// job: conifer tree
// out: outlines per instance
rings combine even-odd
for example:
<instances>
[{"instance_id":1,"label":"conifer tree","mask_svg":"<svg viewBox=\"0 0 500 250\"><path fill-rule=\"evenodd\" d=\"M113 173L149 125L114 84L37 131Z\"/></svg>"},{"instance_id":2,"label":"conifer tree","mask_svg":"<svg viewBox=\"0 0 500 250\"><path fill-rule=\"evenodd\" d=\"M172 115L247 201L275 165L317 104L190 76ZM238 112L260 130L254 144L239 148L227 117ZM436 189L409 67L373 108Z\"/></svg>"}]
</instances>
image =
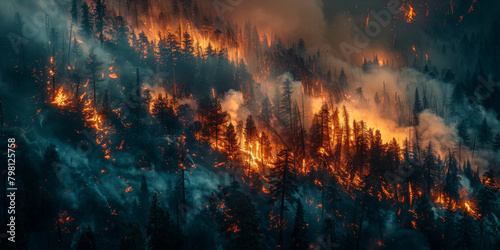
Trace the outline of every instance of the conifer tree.
<instances>
[{"instance_id":1,"label":"conifer tree","mask_svg":"<svg viewBox=\"0 0 500 250\"><path fill-rule=\"evenodd\" d=\"M469 249L475 249L476 245L476 239L477 235L476 229L474 225L474 219L466 212L462 212L461 217L457 223L456 228L457 226L456 233L457 231L456 239L456 243L455 248L464 250Z\"/></svg>"},{"instance_id":2,"label":"conifer tree","mask_svg":"<svg viewBox=\"0 0 500 250\"><path fill-rule=\"evenodd\" d=\"M270 202L276 203L279 207L279 238L278 245L283 246L284 215L286 203L293 204L293 195L298 191L295 185L296 177L295 169L293 163L293 157L290 150L284 149L280 151L274 164L274 168L272 168L269 177L270 182L271 186L270 192L272 198Z\"/></svg>"},{"instance_id":3,"label":"conifer tree","mask_svg":"<svg viewBox=\"0 0 500 250\"><path fill-rule=\"evenodd\" d=\"M88 5L84 0L81 7L82 9L82 18L80 30L85 38L88 39L90 38L93 33L93 24L92 22L90 10Z\"/></svg>"},{"instance_id":4,"label":"conifer tree","mask_svg":"<svg viewBox=\"0 0 500 250\"><path fill-rule=\"evenodd\" d=\"M291 129L292 115L292 96L293 92L290 79L287 78L284 82L282 87L280 110L280 116L283 121L286 128Z\"/></svg>"},{"instance_id":5,"label":"conifer tree","mask_svg":"<svg viewBox=\"0 0 500 250\"><path fill-rule=\"evenodd\" d=\"M265 126L270 126L270 122L272 117L272 105L268 97L266 96L263 101L261 105L260 113L260 117Z\"/></svg>"},{"instance_id":6,"label":"conifer tree","mask_svg":"<svg viewBox=\"0 0 500 250\"><path fill-rule=\"evenodd\" d=\"M491 142L492 138L492 132L490 127L487 122L486 118L484 118L480 128L479 127L479 132L478 137L479 141L483 143L482 147L483 146L486 146Z\"/></svg>"},{"instance_id":7,"label":"conifer tree","mask_svg":"<svg viewBox=\"0 0 500 250\"><path fill-rule=\"evenodd\" d=\"M478 193L477 204L479 217L480 227L480 244L482 247L485 228L485 224L487 220L495 221L495 217L493 215L498 208L497 196L499 189L495 182L494 176L494 172L491 168L488 172L484 173L484 187L481 188Z\"/></svg>"},{"instance_id":8,"label":"conifer tree","mask_svg":"<svg viewBox=\"0 0 500 250\"><path fill-rule=\"evenodd\" d=\"M429 199L427 195L422 195L424 196L419 197L416 203L415 214L416 218L415 219L415 223L418 230L424 233L429 236L430 236L434 226L434 213L432 209L432 205L430 204Z\"/></svg>"},{"instance_id":9,"label":"conifer tree","mask_svg":"<svg viewBox=\"0 0 500 250\"><path fill-rule=\"evenodd\" d=\"M434 181L436 166L436 157L434 151L433 146L431 141L429 141L428 145L425 150L424 154L425 156L423 165L425 169L426 189L427 196L430 197L431 193L430 193L432 188L434 187Z\"/></svg>"},{"instance_id":10,"label":"conifer tree","mask_svg":"<svg viewBox=\"0 0 500 250\"><path fill-rule=\"evenodd\" d=\"M103 63L99 60L95 52L93 47L92 46L87 60L87 62L86 67L88 71L89 76L91 80L93 89L93 101L94 105L97 104L97 91L96 86L97 82L99 82L103 80L100 78L101 74L101 68Z\"/></svg>"},{"instance_id":11,"label":"conifer tree","mask_svg":"<svg viewBox=\"0 0 500 250\"><path fill-rule=\"evenodd\" d=\"M152 200L151 207L150 205L149 221L146 228L147 234L147 243L148 249L154 250L177 249L182 249L184 244L183 245L182 234L179 227L171 222L169 214L164 212L164 211L161 207L156 193L155 193Z\"/></svg>"},{"instance_id":12,"label":"conifer tree","mask_svg":"<svg viewBox=\"0 0 500 250\"><path fill-rule=\"evenodd\" d=\"M244 131L245 137L245 143L247 147L248 150L251 150L253 147L254 142L257 137L257 128L253 119L252 115L249 115L246 120Z\"/></svg>"},{"instance_id":13,"label":"conifer tree","mask_svg":"<svg viewBox=\"0 0 500 250\"><path fill-rule=\"evenodd\" d=\"M218 147L219 145L219 140L220 138L223 134L223 128L225 127L227 116L227 112L223 111L220 102L217 98L214 98L210 103L209 111L208 116L208 125L211 137L216 140L215 141L215 146Z\"/></svg>"},{"instance_id":14,"label":"conifer tree","mask_svg":"<svg viewBox=\"0 0 500 250\"><path fill-rule=\"evenodd\" d=\"M342 68L340 73L338 77L338 80L339 84L343 90L347 90L348 85L347 78L346 74L345 73L343 68Z\"/></svg>"},{"instance_id":15,"label":"conifer tree","mask_svg":"<svg viewBox=\"0 0 500 250\"><path fill-rule=\"evenodd\" d=\"M235 129L232 123L229 123L229 124L226 129L224 137L225 141L225 151L227 154L229 159L234 160L237 158L238 150L239 152L239 147L236 134Z\"/></svg>"},{"instance_id":16,"label":"conifer tree","mask_svg":"<svg viewBox=\"0 0 500 250\"><path fill-rule=\"evenodd\" d=\"M448 194L451 199L456 201L459 197L460 183L460 177L458 174L458 163L455 157L452 153L448 153L446 156L445 161L446 172L443 190Z\"/></svg>"},{"instance_id":17,"label":"conifer tree","mask_svg":"<svg viewBox=\"0 0 500 250\"><path fill-rule=\"evenodd\" d=\"M416 88L415 93L414 103L413 110L413 120L412 124L414 125L418 125L419 123L418 116L423 110L421 102L419 95L418 88Z\"/></svg>"},{"instance_id":18,"label":"conifer tree","mask_svg":"<svg viewBox=\"0 0 500 250\"><path fill-rule=\"evenodd\" d=\"M461 139L463 143L463 144L468 146L470 145L470 141L469 136L467 129L467 126L464 120L462 120L462 121L458 123L457 128L458 134Z\"/></svg>"},{"instance_id":19,"label":"conifer tree","mask_svg":"<svg viewBox=\"0 0 500 250\"><path fill-rule=\"evenodd\" d=\"M104 30L106 15L106 8L105 3L101 0L94 0L95 4L95 10L94 10L96 25L97 32L101 43L102 45L104 42Z\"/></svg>"},{"instance_id":20,"label":"conifer tree","mask_svg":"<svg viewBox=\"0 0 500 250\"><path fill-rule=\"evenodd\" d=\"M292 238L292 243L290 247L290 249L297 250L305 250L309 249L309 246L307 225L304 219L305 212L302 204L300 200L297 203L296 213L295 217L295 221L293 231L291 236Z\"/></svg>"}]
</instances>

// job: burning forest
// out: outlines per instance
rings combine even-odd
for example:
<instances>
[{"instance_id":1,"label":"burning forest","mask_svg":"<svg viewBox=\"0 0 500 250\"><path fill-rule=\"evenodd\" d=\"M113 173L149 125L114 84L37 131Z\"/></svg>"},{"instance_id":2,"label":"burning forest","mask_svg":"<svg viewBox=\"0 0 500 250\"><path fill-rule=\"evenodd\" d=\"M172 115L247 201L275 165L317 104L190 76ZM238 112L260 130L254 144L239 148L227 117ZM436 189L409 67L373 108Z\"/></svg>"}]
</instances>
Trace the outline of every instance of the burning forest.
<instances>
[{"instance_id":1,"label":"burning forest","mask_svg":"<svg viewBox=\"0 0 500 250\"><path fill-rule=\"evenodd\" d=\"M484 0L427 1L423 0L328 1L125 0L29 0L5 3L0 16L2 62L0 68L0 132L2 140L2 228L0 244L7 249L423 249L500 249L500 137L499 102L500 35L499 2Z\"/></svg>"}]
</instances>

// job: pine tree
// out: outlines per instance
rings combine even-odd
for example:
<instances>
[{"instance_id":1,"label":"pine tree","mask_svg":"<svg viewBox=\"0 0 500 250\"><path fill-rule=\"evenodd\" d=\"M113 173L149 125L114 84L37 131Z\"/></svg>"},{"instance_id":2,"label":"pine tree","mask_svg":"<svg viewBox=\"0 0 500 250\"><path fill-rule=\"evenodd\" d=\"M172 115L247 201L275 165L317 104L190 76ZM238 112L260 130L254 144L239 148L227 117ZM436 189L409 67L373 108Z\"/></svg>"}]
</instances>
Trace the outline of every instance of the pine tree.
<instances>
[{"instance_id":1,"label":"pine tree","mask_svg":"<svg viewBox=\"0 0 500 250\"><path fill-rule=\"evenodd\" d=\"M89 7L85 1L84 0L81 7L82 9L82 18L80 30L85 38L88 39L90 38L93 33L93 25L91 21L91 15Z\"/></svg>"},{"instance_id":2,"label":"pine tree","mask_svg":"<svg viewBox=\"0 0 500 250\"><path fill-rule=\"evenodd\" d=\"M430 71L429 70L427 63L426 62L423 68L422 72L424 75L428 75Z\"/></svg>"},{"instance_id":3,"label":"pine tree","mask_svg":"<svg viewBox=\"0 0 500 250\"><path fill-rule=\"evenodd\" d=\"M237 155L239 151L239 147L236 134L235 129L232 123L229 123L229 124L226 129L224 137L225 141L225 151L227 154L229 159L234 160L237 158Z\"/></svg>"},{"instance_id":4,"label":"pine tree","mask_svg":"<svg viewBox=\"0 0 500 250\"><path fill-rule=\"evenodd\" d=\"M429 103L427 97L426 91L424 89L422 101L423 105L423 110L424 110L431 108L429 107Z\"/></svg>"},{"instance_id":5,"label":"pine tree","mask_svg":"<svg viewBox=\"0 0 500 250\"><path fill-rule=\"evenodd\" d=\"M436 157L434 151L433 146L431 141L429 141L428 145L425 150L424 154L425 156L423 165L425 169L426 189L427 196L430 197L431 194L431 190L434 186L434 181L436 166Z\"/></svg>"},{"instance_id":6,"label":"pine tree","mask_svg":"<svg viewBox=\"0 0 500 250\"><path fill-rule=\"evenodd\" d=\"M185 147L185 141L181 135L178 140L176 150L174 157L176 161L177 169L176 184L175 188L176 198L176 213L177 225L179 225L179 219L181 215L186 219L186 211L189 206L191 206L191 202L189 200L190 193L188 189L188 186L190 182L187 173L190 173L187 169L187 151Z\"/></svg>"},{"instance_id":7,"label":"pine tree","mask_svg":"<svg viewBox=\"0 0 500 250\"><path fill-rule=\"evenodd\" d=\"M196 72L196 67L194 53L193 40L189 34L189 33L185 32L183 36L181 53L180 55L179 72L178 74L181 81L185 86L190 86L194 83Z\"/></svg>"},{"instance_id":8,"label":"pine tree","mask_svg":"<svg viewBox=\"0 0 500 250\"><path fill-rule=\"evenodd\" d=\"M481 188L478 193L478 202L477 204L479 217L480 227L480 246L482 246L483 242L484 233L485 227L484 228L486 220L495 221L494 213L498 210L498 205L496 195L499 190L495 182L493 169L490 169L488 172L484 173L484 187Z\"/></svg>"},{"instance_id":9,"label":"pine tree","mask_svg":"<svg viewBox=\"0 0 500 250\"><path fill-rule=\"evenodd\" d=\"M459 193L460 187L460 177L458 174L458 163L455 157L452 153L448 153L446 156L445 164L446 170L447 168L446 172L444 184L443 191L446 192L451 199L457 201L460 195Z\"/></svg>"},{"instance_id":10,"label":"pine tree","mask_svg":"<svg viewBox=\"0 0 500 250\"><path fill-rule=\"evenodd\" d=\"M465 103L465 94L464 90L463 83L459 82L455 86L452 93L450 107L452 114L457 115L461 113L462 108Z\"/></svg>"},{"instance_id":11,"label":"pine tree","mask_svg":"<svg viewBox=\"0 0 500 250\"><path fill-rule=\"evenodd\" d=\"M430 236L434 226L434 213L432 209L432 205L430 204L429 199L427 195L424 195L419 198L418 199L416 203L415 214L416 218L415 219L416 228L427 235Z\"/></svg>"},{"instance_id":12,"label":"pine tree","mask_svg":"<svg viewBox=\"0 0 500 250\"><path fill-rule=\"evenodd\" d=\"M483 143L482 145L484 146L488 146L492 139L493 134L492 133L491 129L488 124L486 119L485 117L479 129L478 137L479 141Z\"/></svg>"},{"instance_id":13,"label":"pine tree","mask_svg":"<svg viewBox=\"0 0 500 250\"><path fill-rule=\"evenodd\" d=\"M77 23L78 21L78 12L79 14L78 7L78 1L76 0L71 0L71 9L70 11L72 19L72 23Z\"/></svg>"},{"instance_id":14,"label":"pine tree","mask_svg":"<svg viewBox=\"0 0 500 250\"><path fill-rule=\"evenodd\" d=\"M354 119L353 124L353 131L355 146L354 163L357 169L358 173L363 173L363 171L368 159L368 142L366 134L365 123L361 120L358 125Z\"/></svg>"},{"instance_id":15,"label":"pine tree","mask_svg":"<svg viewBox=\"0 0 500 250\"><path fill-rule=\"evenodd\" d=\"M171 73L173 78L175 67L180 56L180 48L177 37L173 34L169 32L168 31L167 36L166 44L167 52L166 58L167 72Z\"/></svg>"},{"instance_id":16,"label":"pine tree","mask_svg":"<svg viewBox=\"0 0 500 250\"><path fill-rule=\"evenodd\" d=\"M457 235L455 248L464 250L469 249L475 249L476 247L476 230L474 224L474 220L468 213L464 212L462 212L461 217L456 226L457 228Z\"/></svg>"},{"instance_id":17,"label":"pine tree","mask_svg":"<svg viewBox=\"0 0 500 250\"><path fill-rule=\"evenodd\" d=\"M418 88L416 88L415 93L414 103L413 112L413 120L412 124L414 125L418 125L419 123L418 116L423 110L419 95Z\"/></svg>"},{"instance_id":18,"label":"pine tree","mask_svg":"<svg viewBox=\"0 0 500 250\"><path fill-rule=\"evenodd\" d=\"M458 134L460 138L461 138L464 144L465 145L469 146L470 145L470 141L469 136L467 129L467 126L464 120L462 120L459 124L458 122L457 128Z\"/></svg>"},{"instance_id":19,"label":"pine tree","mask_svg":"<svg viewBox=\"0 0 500 250\"><path fill-rule=\"evenodd\" d=\"M342 157L342 149L343 145L342 141L343 133L339 117L339 111L337 107L332 115L332 119L334 136L334 151L332 159L336 170L338 169L341 163Z\"/></svg>"},{"instance_id":20,"label":"pine tree","mask_svg":"<svg viewBox=\"0 0 500 250\"><path fill-rule=\"evenodd\" d=\"M237 89L240 88L245 95L245 98L252 102L255 100L254 89L254 85L253 87L254 82L252 74L248 73L247 66L243 59L241 59L236 68L234 77L235 81L234 82L234 86L229 86ZM226 58L224 61L228 69L226 69L226 77L225 81L229 82L229 83L233 82L231 71L229 66Z\"/></svg>"},{"instance_id":21,"label":"pine tree","mask_svg":"<svg viewBox=\"0 0 500 250\"><path fill-rule=\"evenodd\" d=\"M106 8L105 3L101 0L94 0L95 4L95 10L94 10L96 25L97 32L101 43L102 45L104 42L104 30L106 14Z\"/></svg>"},{"instance_id":22,"label":"pine tree","mask_svg":"<svg viewBox=\"0 0 500 250\"><path fill-rule=\"evenodd\" d=\"M277 157L274 168L272 168L269 177L270 182L271 186L270 192L272 198L270 202L276 203L280 206L279 209L279 238L278 245L283 246L283 237L285 204L286 203L293 204L293 196L297 191L295 184L296 176L295 169L293 163L293 157L291 154L290 150L285 149L280 151Z\"/></svg>"},{"instance_id":23,"label":"pine tree","mask_svg":"<svg viewBox=\"0 0 500 250\"><path fill-rule=\"evenodd\" d=\"M169 106L168 101L168 96L162 97L164 96L160 93L158 96L157 100L154 102L152 110L153 117L154 117L158 120L161 129L166 129L167 119L169 119L168 110Z\"/></svg>"},{"instance_id":24,"label":"pine tree","mask_svg":"<svg viewBox=\"0 0 500 250\"><path fill-rule=\"evenodd\" d=\"M220 102L217 98L215 98L211 101L210 105L208 117L208 125L211 137L216 140L215 141L215 145L217 149L219 145L219 140L226 123L227 116L227 112L223 111Z\"/></svg>"},{"instance_id":25,"label":"pine tree","mask_svg":"<svg viewBox=\"0 0 500 250\"><path fill-rule=\"evenodd\" d=\"M86 67L88 71L90 78L92 82L93 90L93 100L94 106L97 102L97 91L96 86L97 82L102 81L100 72L103 63L99 60L95 52L93 47L92 46L87 60L87 62Z\"/></svg>"},{"instance_id":26,"label":"pine tree","mask_svg":"<svg viewBox=\"0 0 500 250\"><path fill-rule=\"evenodd\" d=\"M310 153L312 157L317 158L320 151L321 145L321 134L320 136L321 129L320 118L319 114L314 114L309 133L309 138L310 146L311 150Z\"/></svg>"},{"instance_id":27,"label":"pine tree","mask_svg":"<svg viewBox=\"0 0 500 250\"><path fill-rule=\"evenodd\" d=\"M343 123L344 128L343 137L344 135L343 142L344 147L343 149L344 155L350 155L350 148L351 140L350 142L351 130L349 124L349 115L346 107L344 106L343 105L343 109L344 125Z\"/></svg>"},{"instance_id":28,"label":"pine tree","mask_svg":"<svg viewBox=\"0 0 500 250\"><path fill-rule=\"evenodd\" d=\"M260 113L260 117L265 126L269 126L271 125L270 123L272 116L272 105L268 97L266 96L263 101L261 105Z\"/></svg>"},{"instance_id":29,"label":"pine tree","mask_svg":"<svg viewBox=\"0 0 500 250\"><path fill-rule=\"evenodd\" d=\"M175 249L182 249L183 245L182 234L179 227L171 222L169 214L164 212L164 211L160 206L156 192L153 196L152 202L150 207L149 222L146 227L147 231L147 243L148 249L154 250Z\"/></svg>"},{"instance_id":30,"label":"pine tree","mask_svg":"<svg viewBox=\"0 0 500 250\"><path fill-rule=\"evenodd\" d=\"M284 82L282 88L281 100L280 109L280 116L283 121L284 124L287 129L291 129L292 115L292 96L293 92L290 79L287 78Z\"/></svg>"},{"instance_id":31,"label":"pine tree","mask_svg":"<svg viewBox=\"0 0 500 250\"><path fill-rule=\"evenodd\" d=\"M340 73L338 77L338 82L341 87L343 90L347 90L348 86L347 77L345 73L343 68L342 68Z\"/></svg>"},{"instance_id":32,"label":"pine tree","mask_svg":"<svg viewBox=\"0 0 500 250\"><path fill-rule=\"evenodd\" d=\"M257 249L263 249L261 242L261 236L259 232L259 225L257 217L257 212L254 205L249 196L239 190L239 185L235 180L231 186L224 188L223 192L224 194L224 200L227 207L226 215L222 224L224 225L224 232L230 234L231 238L231 249L241 249L246 250Z\"/></svg>"},{"instance_id":33,"label":"pine tree","mask_svg":"<svg viewBox=\"0 0 500 250\"><path fill-rule=\"evenodd\" d=\"M245 145L247 146L247 150L251 151L256 138L257 138L257 128L253 119L252 115L249 115L246 120L245 129L244 127L245 141Z\"/></svg>"},{"instance_id":34,"label":"pine tree","mask_svg":"<svg viewBox=\"0 0 500 250\"><path fill-rule=\"evenodd\" d=\"M456 225L456 213L453 209L451 205L451 202L448 202L448 204L445 210L444 215L444 222L443 220L444 225L443 234L445 242L445 246L449 248L450 248L454 247L456 235L455 229Z\"/></svg>"},{"instance_id":35,"label":"pine tree","mask_svg":"<svg viewBox=\"0 0 500 250\"><path fill-rule=\"evenodd\" d=\"M299 200L297 204L295 219L295 221L293 231L291 236L292 238L292 243L290 247L290 249L297 250L305 250L309 249L309 246L307 225L304 219L305 212L302 204L300 200Z\"/></svg>"}]
</instances>

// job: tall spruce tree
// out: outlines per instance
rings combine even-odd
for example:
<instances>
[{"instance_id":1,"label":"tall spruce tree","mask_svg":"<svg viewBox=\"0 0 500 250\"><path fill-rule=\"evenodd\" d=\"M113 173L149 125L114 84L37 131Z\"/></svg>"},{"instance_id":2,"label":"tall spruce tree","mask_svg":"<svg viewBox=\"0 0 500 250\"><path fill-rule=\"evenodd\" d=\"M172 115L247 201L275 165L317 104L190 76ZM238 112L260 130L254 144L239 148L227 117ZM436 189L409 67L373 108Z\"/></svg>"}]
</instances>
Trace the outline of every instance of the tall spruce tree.
<instances>
[{"instance_id":1,"label":"tall spruce tree","mask_svg":"<svg viewBox=\"0 0 500 250\"><path fill-rule=\"evenodd\" d=\"M303 206L300 200L297 203L296 213L295 217L295 221L293 231L291 235L292 241L290 248L292 250L305 250L309 249L309 245L307 225L304 218L305 214Z\"/></svg>"},{"instance_id":2,"label":"tall spruce tree","mask_svg":"<svg viewBox=\"0 0 500 250\"><path fill-rule=\"evenodd\" d=\"M478 138L482 145L484 147L488 146L492 140L492 136L493 136L490 126L489 126L486 118L484 118L482 123L479 129Z\"/></svg>"},{"instance_id":3,"label":"tall spruce tree","mask_svg":"<svg viewBox=\"0 0 500 250\"><path fill-rule=\"evenodd\" d=\"M418 125L419 123L418 116L423 110L423 109L419 95L418 88L416 88L415 93L414 103L413 110L412 124L414 125Z\"/></svg>"},{"instance_id":4,"label":"tall spruce tree","mask_svg":"<svg viewBox=\"0 0 500 250\"><path fill-rule=\"evenodd\" d=\"M93 33L93 25L91 17L90 9L88 5L84 0L81 6L82 10L81 9L82 15L80 30L81 31L84 38L89 39L90 39Z\"/></svg>"},{"instance_id":5,"label":"tall spruce tree","mask_svg":"<svg viewBox=\"0 0 500 250\"><path fill-rule=\"evenodd\" d=\"M237 137L234 126L231 122L229 124L226 129L224 136L225 143L224 146L229 159L233 160L237 160L237 155L239 151L239 143L238 145Z\"/></svg>"},{"instance_id":6,"label":"tall spruce tree","mask_svg":"<svg viewBox=\"0 0 500 250\"><path fill-rule=\"evenodd\" d=\"M294 166L293 161L293 157L290 150L284 149L279 152L273 169L272 167L269 177L270 182L271 186L270 192L272 198L270 202L276 203L279 207L279 234L278 245L283 247L283 232L284 228L286 204L284 203L293 204L293 195L297 192L296 183L296 175Z\"/></svg>"}]
</instances>

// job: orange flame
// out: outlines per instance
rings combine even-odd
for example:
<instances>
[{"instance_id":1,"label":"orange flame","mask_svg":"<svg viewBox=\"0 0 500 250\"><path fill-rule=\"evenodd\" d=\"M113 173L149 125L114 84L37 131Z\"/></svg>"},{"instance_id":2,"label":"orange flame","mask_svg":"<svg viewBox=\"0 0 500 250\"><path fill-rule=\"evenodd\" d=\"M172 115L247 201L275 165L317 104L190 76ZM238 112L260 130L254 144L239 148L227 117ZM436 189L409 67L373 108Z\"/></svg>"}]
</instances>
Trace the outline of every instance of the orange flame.
<instances>
[{"instance_id":1,"label":"orange flame","mask_svg":"<svg viewBox=\"0 0 500 250\"><path fill-rule=\"evenodd\" d=\"M405 13L405 21L409 23L413 22L416 15L412 6L408 4L408 9Z\"/></svg>"},{"instance_id":2,"label":"orange flame","mask_svg":"<svg viewBox=\"0 0 500 250\"><path fill-rule=\"evenodd\" d=\"M56 95L53 102L51 103L55 104L60 107L64 107L68 105L69 104L69 100L67 96L64 92L64 91L63 87L60 87L57 91Z\"/></svg>"}]
</instances>

